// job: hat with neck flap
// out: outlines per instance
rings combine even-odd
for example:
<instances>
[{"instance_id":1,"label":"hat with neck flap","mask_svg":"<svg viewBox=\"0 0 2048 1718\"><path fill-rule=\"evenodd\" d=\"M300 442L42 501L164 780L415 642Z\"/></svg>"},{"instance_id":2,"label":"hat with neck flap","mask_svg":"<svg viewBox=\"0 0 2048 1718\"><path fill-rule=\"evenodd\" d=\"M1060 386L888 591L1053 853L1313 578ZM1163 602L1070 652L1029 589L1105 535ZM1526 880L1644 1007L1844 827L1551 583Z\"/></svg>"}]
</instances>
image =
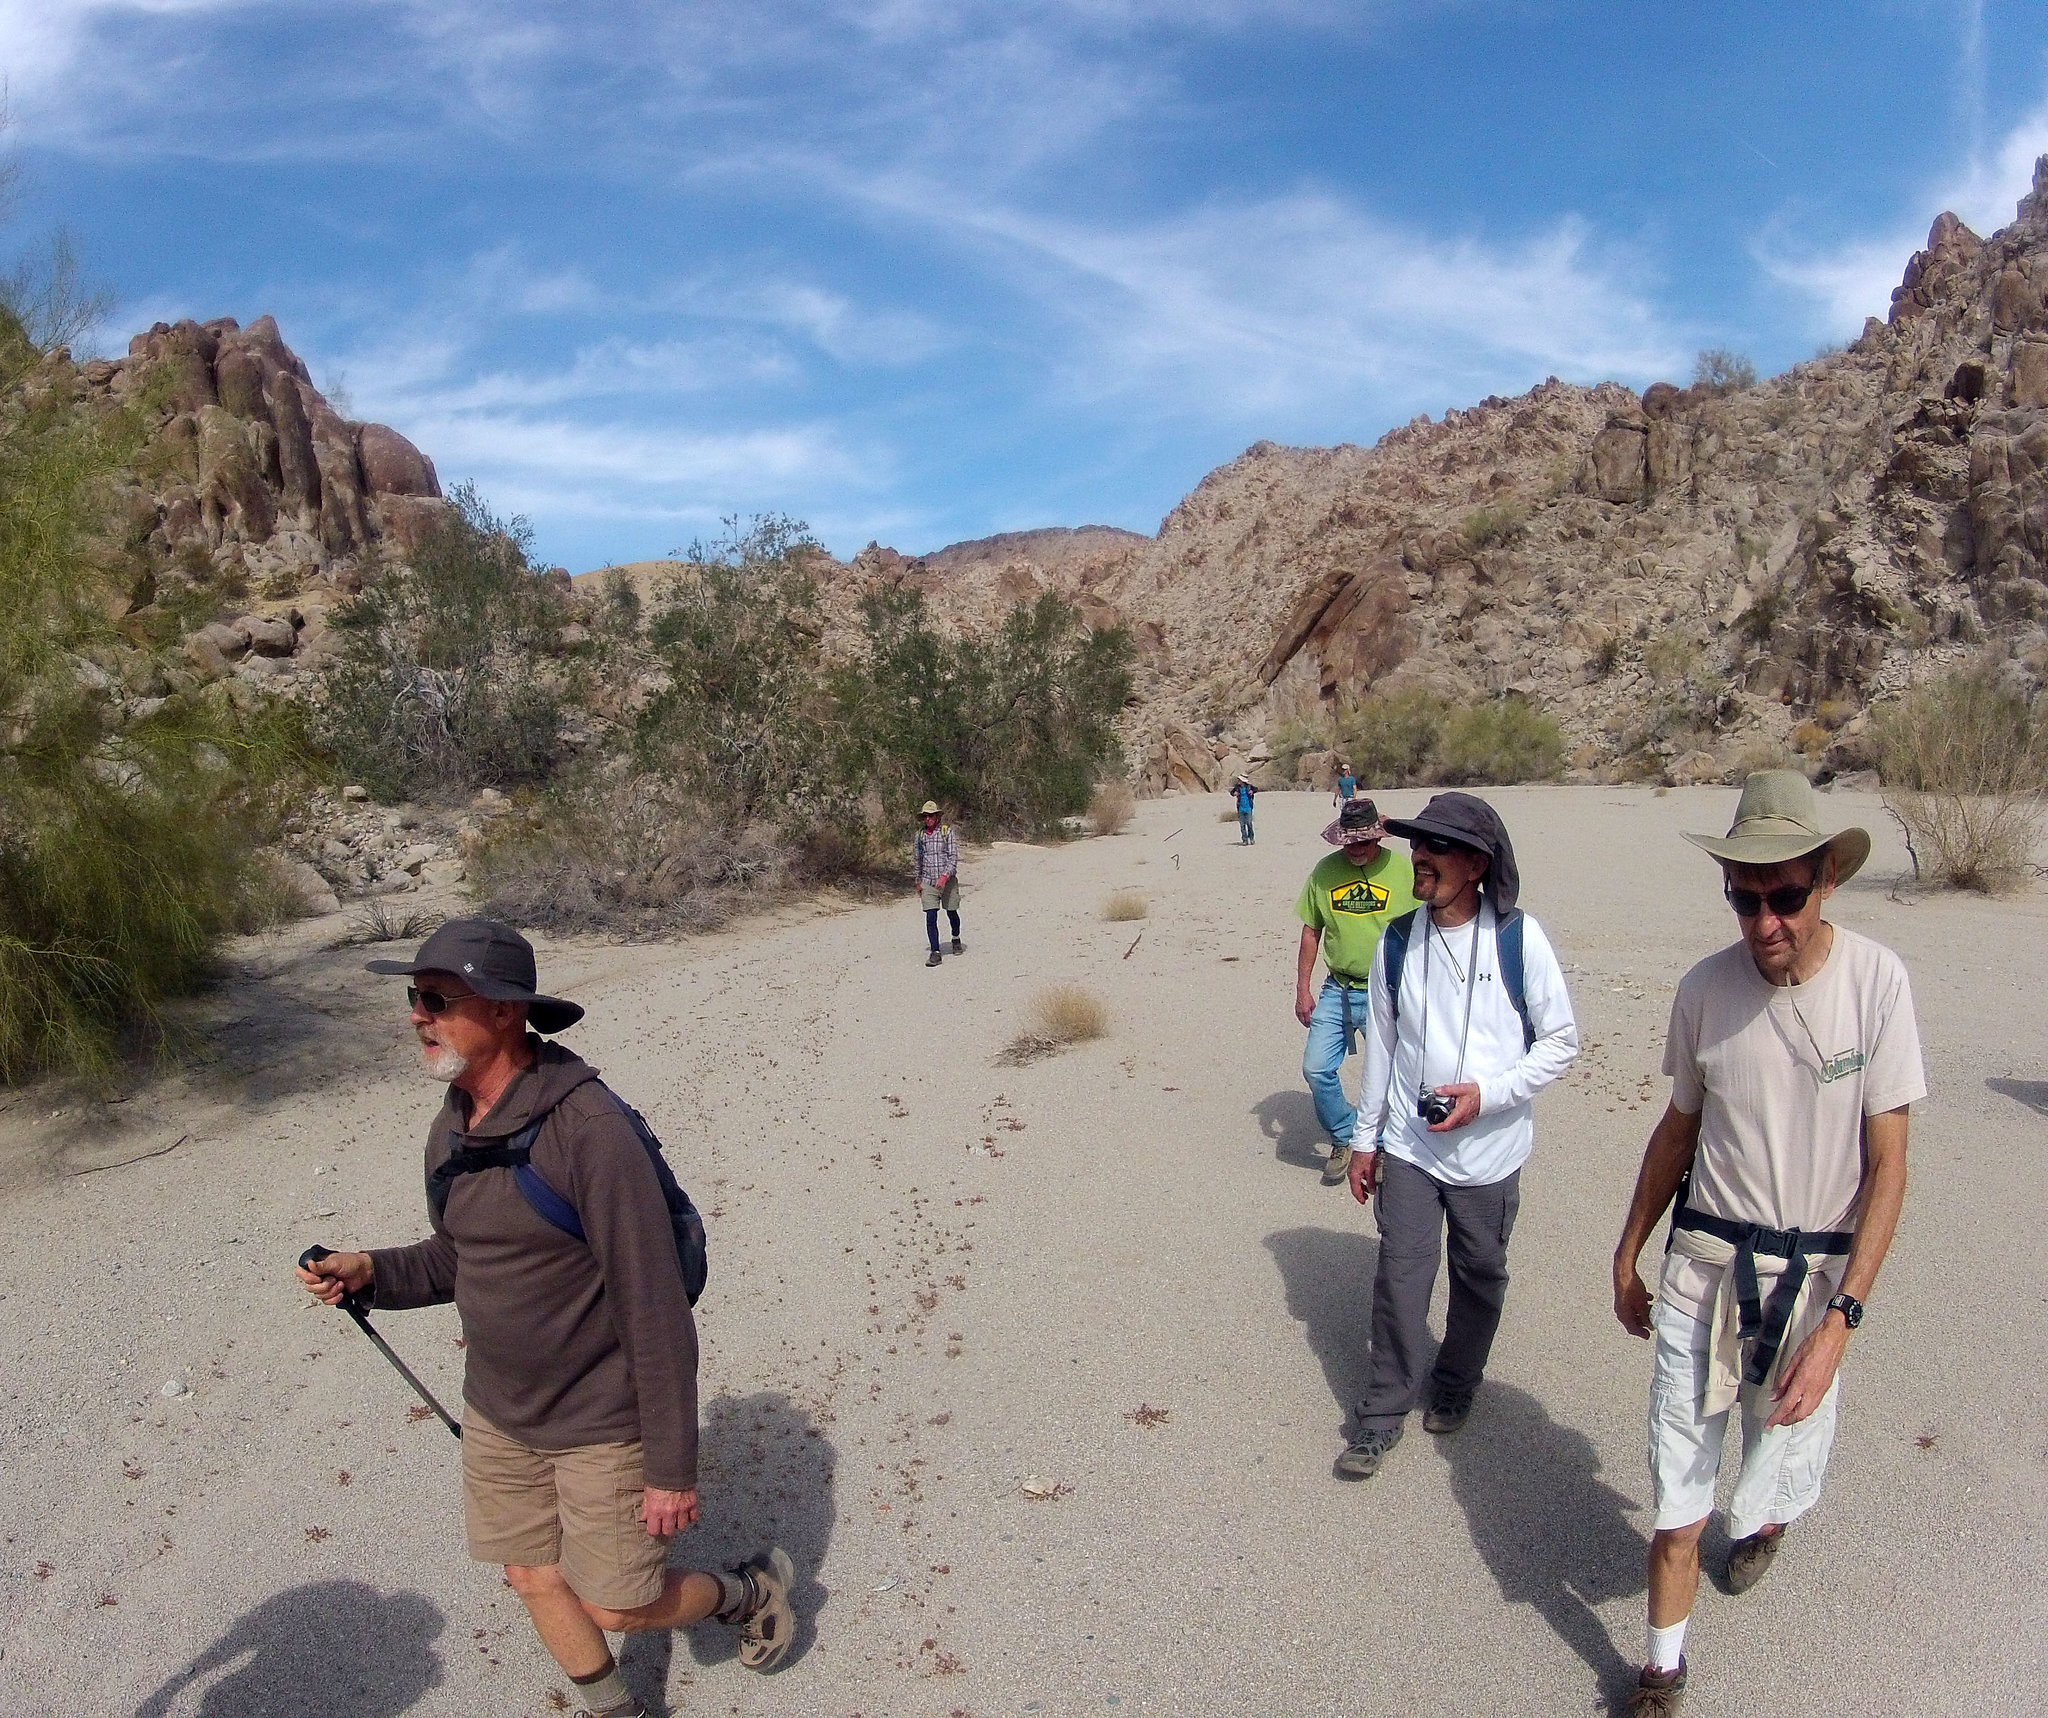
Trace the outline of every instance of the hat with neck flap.
<instances>
[{"instance_id":1,"label":"hat with neck flap","mask_svg":"<svg viewBox=\"0 0 2048 1718\"><path fill-rule=\"evenodd\" d=\"M1514 852L1503 822L1489 802L1464 792L1443 792L1434 796L1414 818L1386 820L1387 832L1411 839L1421 836L1435 836L1450 839L1489 858L1491 865L1482 885L1497 914L1513 910L1519 897L1519 875Z\"/></svg>"}]
</instances>

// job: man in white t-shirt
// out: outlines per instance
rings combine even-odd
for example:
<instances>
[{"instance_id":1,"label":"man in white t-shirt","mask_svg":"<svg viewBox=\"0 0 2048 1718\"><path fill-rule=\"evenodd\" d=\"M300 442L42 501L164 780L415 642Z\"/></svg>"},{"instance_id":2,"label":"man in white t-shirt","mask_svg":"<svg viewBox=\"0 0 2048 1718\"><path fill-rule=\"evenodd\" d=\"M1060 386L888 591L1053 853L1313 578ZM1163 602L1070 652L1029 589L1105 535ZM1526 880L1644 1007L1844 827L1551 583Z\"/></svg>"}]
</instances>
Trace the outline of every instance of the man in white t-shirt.
<instances>
[{"instance_id":1,"label":"man in white t-shirt","mask_svg":"<svg viewBox=\"0 0 2048 1718\"><path fill-rule=\"evenodd\" d=\"M1685 1688L1684 1635L1699 1581L1699 1537L1711 1510L1730 1407L1741 1405L1743 1460L1729 1511L1731 1591L1746 1592L1778 1553L1788 1526L1817 1501L1836 1423L1839 1365L1893 1237L1905 1193L1908 1108L1926 1089L1911 993L1903 963L1887 948L1821 918L1825 899L1866 861L1871 839L1861 828L1822 833L1810 783L1796 771L1767 771L1748 776L1728 837L1686 836L1720 861L1741 939L1695 966L1678 986L1663 1067L1674 1083L1669 1106L1651 1135L1614 1263L1615 1313L1628 1331L1655 1342L1649 1438L1656 1517L1649 1557L1649 1652L1627 1711L1639 1718L1672 1718ZM1654 1307L1637 1265L1651 1230L1676 1198L1677 1209Z\"/></svg>"},{"instance_id":2,"label":"man in white t-shirt","mask_svg":"<svg viewBox=\"0 0 2048 1718\"><path fill-rule=\"evenodd\" d=\"M1429 1369L1434 1394L1424 1429L1440 1435L1458 1431L1471 1409L1500 1320L1508 1279L1505 1254L1519 1205L1519 1170L1534 1148L1532 1097L1564 1071L1579 1049L1576 1025L1559 963L1540 925L1516 907L1520 882L1508 834L1493 807L1473 795L1438 793L1415 818L1386 820L1386 830L1411 840L1414 896L1423 906L1389 924L1372 959L1364 1077L1348 1169L1350 1188L1361 1204L1373 1198L1380 1242L1373 1293L1371 1359L1353 1439L1334 1465L1339 1479L1368 1479L1399 1440ZM1431 1361L1427 1315L1448 1226L1451 1287L1444 1339Z\"/></svg>"}]
</instances>

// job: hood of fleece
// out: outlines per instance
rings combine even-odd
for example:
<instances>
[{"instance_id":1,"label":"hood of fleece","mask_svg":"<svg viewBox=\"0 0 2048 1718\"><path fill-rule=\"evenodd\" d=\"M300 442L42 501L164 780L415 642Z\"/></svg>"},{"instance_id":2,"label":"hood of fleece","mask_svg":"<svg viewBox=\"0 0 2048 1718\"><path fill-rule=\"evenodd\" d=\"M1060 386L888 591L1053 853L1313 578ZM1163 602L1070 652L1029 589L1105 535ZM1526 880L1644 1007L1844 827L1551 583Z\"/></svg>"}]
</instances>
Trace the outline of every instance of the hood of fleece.
<instances>
[{"instance_id":1,"label":"hood of fleece","mask_svg":"<svg viewBox=\"0 0 2048 1718\"><path fill-rule=\"evenodd\" d=\"M468 1099L451 1087L448 1098L450 1128L458 1135L479 1140L508 1137L557 1106L580 1085L598 1079L598 1071L580 1057L556 1043L529 1032L528 1043L536 1056L532 1065L518 1075L494 1109L473 1132L465 1135L462 1122Z\"/></svg>"}]
</instances>

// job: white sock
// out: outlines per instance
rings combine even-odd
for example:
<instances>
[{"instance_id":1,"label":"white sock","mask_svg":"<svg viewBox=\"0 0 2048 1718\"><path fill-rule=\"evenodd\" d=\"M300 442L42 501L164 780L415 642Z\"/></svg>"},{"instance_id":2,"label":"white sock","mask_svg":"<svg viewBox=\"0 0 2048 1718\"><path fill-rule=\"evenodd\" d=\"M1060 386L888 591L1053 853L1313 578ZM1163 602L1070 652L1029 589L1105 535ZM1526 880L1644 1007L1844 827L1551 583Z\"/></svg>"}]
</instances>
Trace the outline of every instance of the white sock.
<instances>
[{"instance_id":1,"label":"white sock","mask_svg":"<svg viewBox=\"0 0 2048 1718\"><path fill-rule=\"evenodd\" d=\"M1662 1629L1652 1624L1648 1629L1648 1669L1662 1673L1674 1672L1681 1663L1683 1642L1690 1616Z\"/></svg>"}]
</instances>

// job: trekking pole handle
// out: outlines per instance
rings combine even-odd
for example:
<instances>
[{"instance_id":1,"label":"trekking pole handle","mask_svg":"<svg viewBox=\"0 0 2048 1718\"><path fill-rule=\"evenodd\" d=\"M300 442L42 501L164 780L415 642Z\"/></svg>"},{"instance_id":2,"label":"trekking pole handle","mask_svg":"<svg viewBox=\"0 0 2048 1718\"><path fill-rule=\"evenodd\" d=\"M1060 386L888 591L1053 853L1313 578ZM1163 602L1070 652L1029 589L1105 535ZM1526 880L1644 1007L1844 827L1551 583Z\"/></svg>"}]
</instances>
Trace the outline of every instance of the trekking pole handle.
<instances>
[{"instance_id":1,"label":"trekking pole handle","mask_svg":"<svg viewBox=\"0 0 2048 1718\"><path fill-rule=\"evenodd\" d=\"M307 1269L314 1263L331 1256L334 1250L317 1243L305 1249L298 1259L299 1269ZM342 1298L337 1304L339 1309L359 1318L363 1309L355 1294L344 1287Z\"/></svg>"}]
</instances>

